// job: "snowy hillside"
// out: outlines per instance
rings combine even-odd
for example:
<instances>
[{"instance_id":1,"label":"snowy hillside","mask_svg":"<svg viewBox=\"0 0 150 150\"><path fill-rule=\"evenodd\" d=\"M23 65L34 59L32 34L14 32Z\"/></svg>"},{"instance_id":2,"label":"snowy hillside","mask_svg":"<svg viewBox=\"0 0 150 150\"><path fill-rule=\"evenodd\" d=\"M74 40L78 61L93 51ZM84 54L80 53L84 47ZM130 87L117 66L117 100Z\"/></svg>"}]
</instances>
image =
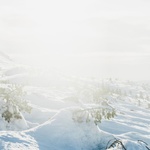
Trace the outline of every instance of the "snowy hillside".
<instances>
[{"instance_id":1,"label":"snowy hillside","mask_svg":"<svg viewBox=\"0 0 150 150\"><path fill-rule=\"evenodd\" d=\"M0 116L0 149L9 150L87 150L98 150L115 149L120 150L124 149L129 150L145 150L150 149L150 84L147 82L139 82L123 81L115 79L105 79L105 80L89 78L89 79L66 76L61 74L54 70L38 70L38 68L32 68L28 66L19 65L13 62L6 56L0 54L1 65L0 76L1 74L0 87L3 89L10 89L10 85L22 86L25 93L23 97L31 108L31 112L19 110L17 110L21 117L16 119L15 117L9 121ZM1 108L0 113L4 111L2 108L7 104L1 95L0 104ZM20 108L19 101L17 103L12 105ZM16 96L15 93L9 97ZM0 94L3 94L1 89ZM15 97L16 100L19 97ZM22 107L25 106L26 102Z\"/></svg>"},{"instance_id":2,"label":"snowy hillside","mask_svg":"<svg viewBox=\"0 0 150 150\"><path fill-rule=\"evenodd\" d=\"M0 61L2 64L6 63L10 63L11 62L12 64L12 59L6 54L4 52L0 51Z\"/></svg>"}]
</instances>

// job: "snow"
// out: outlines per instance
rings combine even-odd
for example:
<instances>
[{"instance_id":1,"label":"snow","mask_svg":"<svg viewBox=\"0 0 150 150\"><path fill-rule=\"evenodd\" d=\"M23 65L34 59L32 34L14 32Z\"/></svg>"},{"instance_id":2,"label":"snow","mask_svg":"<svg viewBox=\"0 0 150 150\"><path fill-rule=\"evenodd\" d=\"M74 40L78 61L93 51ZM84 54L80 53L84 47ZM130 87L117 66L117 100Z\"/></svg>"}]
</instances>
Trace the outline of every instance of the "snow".
<instances>
[{"instance_id":1,"label":"snow","mask_svg":"<svg viewBox=\"0 0 150 150\"><path fill-rule=\"evenodd\" d=\"M25 98L29 103L32 108L31 113L23 112L21 113L22 119L13 120L9 123L0 116L0 149L9 150L77 150L105 150L106 148L110 150L122 150L121 142L127 150L147 150L146 146L150 146L150 91L150 84L147 82L136 82L108 79L103 80L88 78L80 78L63 75L58 72L50 70L39 72L39 70L28 66L19 65L14 63L7 57L0 54L1 62L2 70L0 70L1 79L0 82L0 87L4 88L11 84L23 85L26 92ZM91 122L86 122L84 117L82 122L77 122L74 118L74 113L81 109L97 107L98 103L92 102L95 96L99 101L104 100L116 111L116 116L108 120L103 118L101 124L100 122L97 126L91 118ZM108 147L117 139L121 143L116 143L114 147ZM1 107L6 103L0 98L0 105ZM1 109L0 112L2 113L3 109Z\"/></svg>"},{"instance_id":2,"label":"snow","mask_svg":"<svg viewBox=\"0 0 150 150\"><path fill-rule=\"evenodd\" d=\"M88 149L93 149L98 147L100 142L101 142L101 138L100 133L98 129L94 124L90 124L86 125L86 123L80 124L74 122L72 118L72 109L65 109L58 113L55 117L51 119L51 121L46 122L44 125L40 126L32 131L26 133L34 137L38 143L40 149L44 148L45 149L50 149L52 148L57 150L61 149L68 150L73 149L71 150ZM47 137L46 139L42 137ZM44 145L42 144L45 143ZM94 138L93 136L94 134Z\"/></svg>"}]
</instances>

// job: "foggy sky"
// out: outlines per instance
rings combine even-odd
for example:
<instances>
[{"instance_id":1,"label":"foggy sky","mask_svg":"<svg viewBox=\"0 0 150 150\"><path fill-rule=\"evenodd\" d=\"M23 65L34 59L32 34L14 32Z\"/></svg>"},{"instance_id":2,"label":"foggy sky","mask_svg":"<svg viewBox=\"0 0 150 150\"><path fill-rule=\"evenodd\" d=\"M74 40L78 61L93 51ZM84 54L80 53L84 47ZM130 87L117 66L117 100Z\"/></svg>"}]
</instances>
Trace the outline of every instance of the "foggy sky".
<instances>
[{"instance_id":1,"label":"foggy sky","mask_svg":"<svg viewBox=\"0 0 150 150\"><path fill-rule=\"evenodd\" d=\"M73 73L90 74L92 71L92 75L96 74L99 76L101 75L105 77L119 77L135 79L143 79L141 80L149 79L150 73L149 69L150 63L150 8L150 1L146 0L128 0L124 1L118 0L78 0L74 1L68 0L61 0L51 1L45 0L41 1L37 0L28 0L24 1L16 0L12 1L10 0L0 1L0 50L9 54L26 54L28 55L27 59L29 63L37 65L40 58L31 57L30 62L28 54L44 54L42 62L49 63L48 60L53 64L69 72L73 71ZM18 58L22 61L22 56Z\"/></svg>"},{"instance_id":2,"label":"foggy sky","mask_svg":"<svg viewBox=\"0 0 150 150\"><path fill-rule=\"evenodd\" d=\"M81 0L71 1L67 0L47 1L49 0L40 1L30 0L24 1L14 0L16 1L7 0L0 2L0 50L8 52L44 52L72 52L104 52L109 51L107 52L117 51L121 52L128 51L143 52L148 52L150 46L149 42L150 34L150 2L145 0L129 0L125 1L113 0L115 1L108 0L104 1L100 0Z\"/></svg>"}]
</instances>

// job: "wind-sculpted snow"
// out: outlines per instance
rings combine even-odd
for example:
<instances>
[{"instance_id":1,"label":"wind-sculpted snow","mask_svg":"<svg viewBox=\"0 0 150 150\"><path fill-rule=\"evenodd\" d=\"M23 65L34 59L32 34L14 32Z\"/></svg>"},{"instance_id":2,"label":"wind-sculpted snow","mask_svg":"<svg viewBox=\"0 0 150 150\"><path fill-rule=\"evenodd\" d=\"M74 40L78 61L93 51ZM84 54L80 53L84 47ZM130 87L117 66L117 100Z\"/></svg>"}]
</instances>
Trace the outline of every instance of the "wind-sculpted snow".
<instances>
[{"instance_id":1,"label":"wind-sculpted snow","mask_svg":"<svg viewBox=\"0 0 150 150\"><path fill-rule=\"evenodd\" d=\"M14 65L7 65L10 63L3 65L3 69L0 72L1 78L0 83L0 87L5 88L9 85L23 85L26 93L25 99L29 102L32 109L31 113L22 112L22 117L24 122L17 120L13 123L6 123L2 117L0 117L0 125L1 129L0 134L0 149L9 150L88 150L104 150L108 149L115 150L123 149L122 145L128 150L147 150L150 145L150 84L147 82L139 82L123 81L115 79L110 79L100 80L92 78L88 79L84 78L80 78L63 75L55 71L49 70L45 71L43 70L39 72L38 69L32 69L31 67L27 67ZM89 121L82 121L77 122L73 117L74 111L80 109L85 110L86 114L88 110L94 107L104 109L95 115L99 115L100 120L95 124L93 120ZM107 106L113 109L114 113L107 112ZM1 100L0 106L2 107L5 101ZM102 104L108 104L103 106ZM110 147L112 143L113 147Z\"/></svg>"},{"instance_id":2,"label":"wind-sculpted snow","mask_svg":"<svg viewBox=\"0 0 150 150\"><path fill-rule=\"evenodd\" d=\"M26 134L17 132L9 131L10 132L2 131L0 133L0 149L3 150L39 150L39 148L36 141L30 136Z\"/></svg>"},{"instance_id":3,"label":"wind-sculpted snow","mask_svg":"<svg viewBox=\"0 0 150 150\"><path fill-rule=\"evenodd\" d=\"M11 150L20 149L18 148L25 150L29 149L42 150L76 150L92 150L98 150L100 149L105 150L107 145L108 141L118 138L122 139L122 143L125 145L126 149L141 150L146 150L145 146L137 142L139 138L144 140L148 142L148 135L143 135L139 133L133 132L128 132L128 134L122 134L118 135L116 132L115 135L103 131L103 129L98 128L95 124L91 122L89 123L84 122L81 124L78 123L73 121L72 116L72 112L78 109L79 108L69 108L71 109L66 109L61 111L58 113L48 121L43 124L40 125L29 130L22 132L1 132L1 138L0 136L1 144L1 148L4 149ZM112 130L116 128L117 127L110 123L110 125L106 125L104 126L108 127L112 126ZM115 150L115 149L119 149L119 147L117 148L112 148ZM120 146L120 150L122 150L121 148Z\"/></svg>"},{"instance_id":4,"label":"wind-sculpted snow","mask_svg":"<svg viewBox=\"0 0 150 150\"><path fill-rule=\"evenodd\" d=\"M100 132L100 130L93 124L95 123L88 123L88 124L84 122L83 124L79 124L74 122L72 118L72 110L73 112L75 108L73 109L69 109L60 111L58 114L49 121L42 125L30 131L26 132L28 134L33 137L37 142L39 146L40 149L44 149L63 150L76 150L87 149L85 150L97 149L103 146L103 140L102 135L106 135L102 132ZM110 135L109 139L111 137Z\"/></svg>"},{"instance_id":5,"label":"wind-sculpted snow","mask_svg":"<svg viewBox=\"0 0 150 150\"><path fill-rule=\"evenodd\" d=\"M1 143L4 143L1 148L4 149L11 150L16 148L17 149L31 149L50 150L48 149L57 150L80 150L84 149L89 150L93 149L94 150L104 147L106 141L114 137L111 135L101 132L98 127L91 123L86 124L85 122L82 124L75 123L72 118L72 111L76 110L78 108L74 108L72 109L62 110L57 114L50 120L41 125L34 128L28 131L22 132L21 133L17 132L1 132L1 138L0 136ZM105 137L105 140L102 138Z\"/></svg>"}]
</instances>

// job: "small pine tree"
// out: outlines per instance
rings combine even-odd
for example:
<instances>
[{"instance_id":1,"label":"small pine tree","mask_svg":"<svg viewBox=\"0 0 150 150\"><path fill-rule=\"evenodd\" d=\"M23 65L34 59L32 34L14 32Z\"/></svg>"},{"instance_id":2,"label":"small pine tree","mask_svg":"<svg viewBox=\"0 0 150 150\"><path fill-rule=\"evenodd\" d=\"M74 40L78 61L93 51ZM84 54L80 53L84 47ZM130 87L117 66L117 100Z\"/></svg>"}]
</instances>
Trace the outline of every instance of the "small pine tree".
<instances>
[{"instance_id":1,"label":"small pine tree","mask_svg":"<svg viewBox=\"0 0 150 150\"><path fill-rule=\"evenodd\" d=\"M84 107L80 109L73 112L73 114L72 119L76 122L80 123L84 122L88 122L93 121L96 125L102 121L104 119L109 119L115 117L116 113L115 109L110 106L107 101L107 96L112 94L111 89L107 88L109 87L102 86L102 87L94 89L91 90L92 99L91 104L91 106L88 102L88 105L87 105L82 102L82 105L80 105ZM86 95L87 97L90 95ZM82 94L87 94L85 93L84 93Z\"/></svg>"},{"instance_id":2,"label":"small pine tree","mask_svg":"<svg viewBox=\"0 0 150 150\"><path fill-rule=\"evenodd\" d=\"M84 122L89 123L87 122L93 121L95 124L96 126L99 122L100 124L102 120L105 119L109 120L110 118L114 118L116 116L116 112L114 108L113 108L105 101L104 100L101 104L93 107L87 108L82 109L74 111L73 113L73 117L72 117L74 121L80 123Z\"/></svg>"},{"instance_id":3,"label":"small pine tree","mask_svg":"<svg viewBox=\"0 0 150 150\"><path fill-rule=\"evenodd\" d=\"M22 98L25 96L25 92L23 91L23 87L19 85L13 84L8 84L10 85L5 85L5 86L0 88L0 92L1 104L0 102L1 106L0 105L1 109L1 115L8 123L12 121L10 120L17 119L22 119L21 111L22 112L30 112L31 110L31 106L28 105L27 101L26 101Z\"/></svg>"}]
</instances>

